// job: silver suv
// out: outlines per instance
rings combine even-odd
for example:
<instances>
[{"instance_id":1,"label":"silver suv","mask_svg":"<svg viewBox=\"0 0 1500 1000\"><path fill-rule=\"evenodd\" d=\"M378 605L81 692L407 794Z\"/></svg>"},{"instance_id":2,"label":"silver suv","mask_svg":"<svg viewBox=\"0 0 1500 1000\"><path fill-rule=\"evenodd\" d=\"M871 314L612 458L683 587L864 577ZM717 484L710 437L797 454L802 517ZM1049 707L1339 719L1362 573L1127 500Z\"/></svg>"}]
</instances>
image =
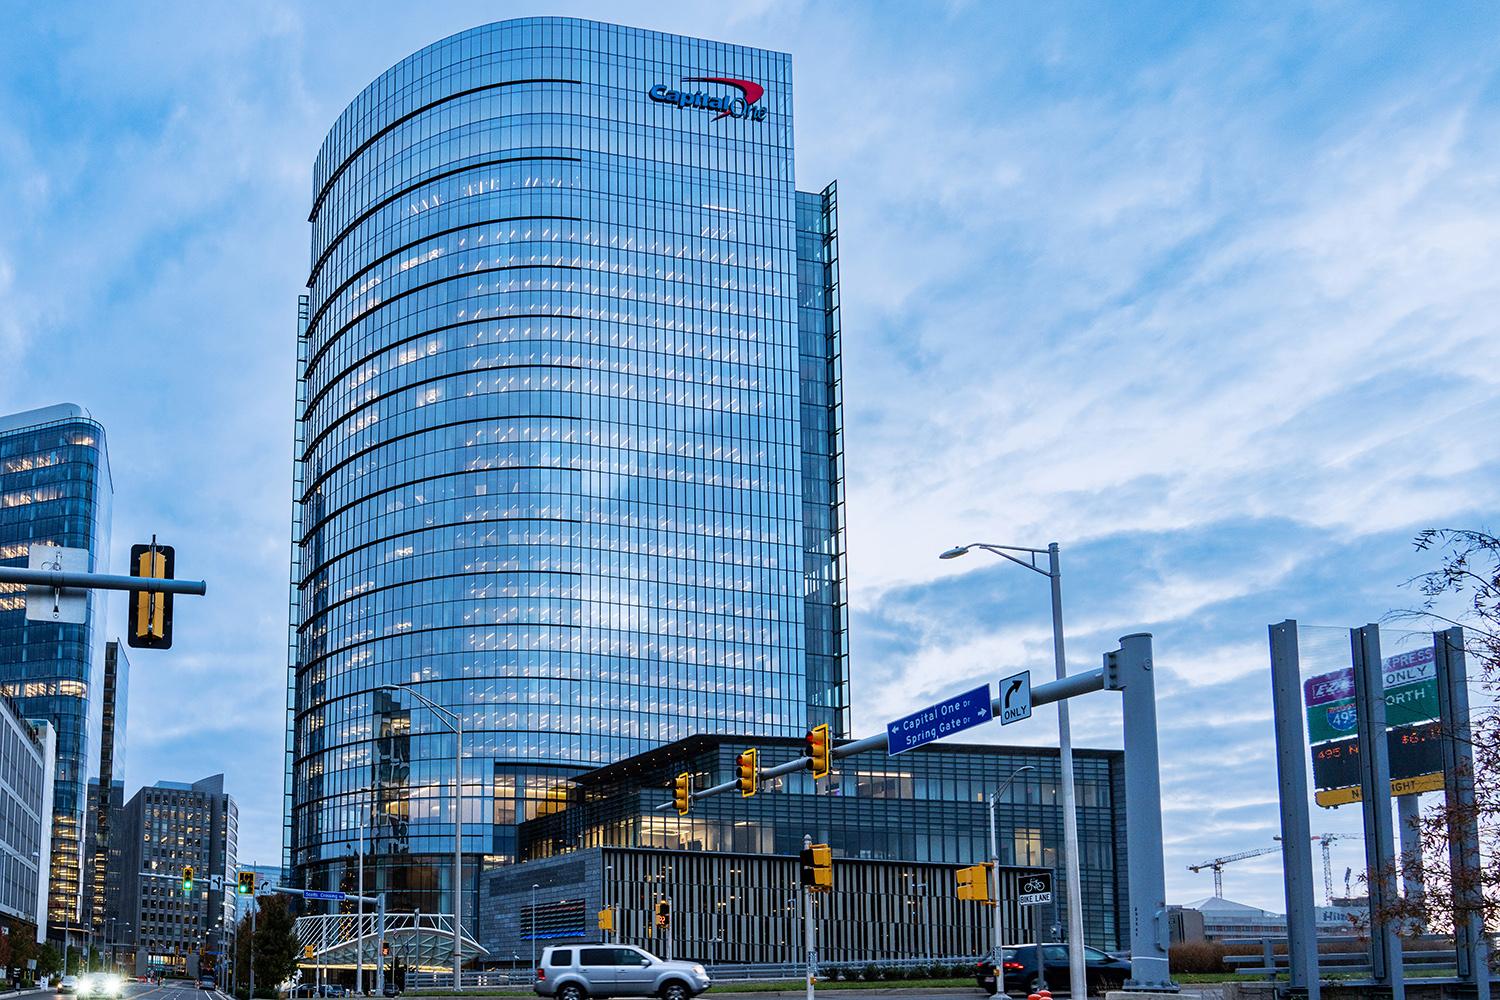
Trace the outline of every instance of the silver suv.
<instances>
[{"instance_id":1,"label":"silver suv","mask_svg":"<svg viewBox=\"0 0 1500 1000\"><path fill-rule=\"evenodd\" d=\"M708 989L712 982L703 966L695 963L663 960L639 949L625 945L602 944L596 945L550 946L544 950L536 975L535 991L542 996L566 1000L583 1000L587 997L659 997L663 1000L688 1000Z\"/></svg>"}]
</instances>

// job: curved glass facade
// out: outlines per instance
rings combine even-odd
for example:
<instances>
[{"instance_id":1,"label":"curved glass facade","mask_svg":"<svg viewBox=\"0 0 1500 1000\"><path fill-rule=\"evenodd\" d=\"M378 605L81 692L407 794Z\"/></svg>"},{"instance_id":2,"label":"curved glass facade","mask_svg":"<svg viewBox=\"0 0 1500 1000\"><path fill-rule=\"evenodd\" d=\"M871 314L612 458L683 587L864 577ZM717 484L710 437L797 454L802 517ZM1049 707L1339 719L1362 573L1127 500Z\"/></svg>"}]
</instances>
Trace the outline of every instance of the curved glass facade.
<instances>
[{"instance_id":1,"label":"curved glass facade","mask_svg":"<svg viewBox=\"0 0 1500 1000\"><path fill-rule=\"evenodd\" d=\"M57 731L57 765L54 789L51 868L49 878L48 925L53 929L82 927L81 899L88 782L95 772L100 738L103 676L104 597L99 591L89 591L84 624L26 620L24 585L0 584L0 694L14 698L22 718L48 719ZM0 418L0 563L27 567L32 544L48 544L87 550L89 572L107 572L112 488L103 427L73 404L62 404Z\"/></svg>"},{"instance_id":2,"label":"curved glass facade","mask_svg":"<svg viewBox=\"0 0 1500 1000\"><path fill-rule=\"evenodd\" d=\"M387 684L405 684L463 717L463 848L472 860L514 861L517 823L558 809L569 777L697 732L797 736L822 720L844 730L846 710L834 193L798 195L793 180L790 57L779 53L565 18L506 21L463 32L416 53L374 81L337 120L315 162L309 287L301 312L289 711L288 859L309 888L352 888L358 826L369 815L367 885L393 892L391 905L451 913L453 738L440 716Z\"/></svg>"}]
</instances>

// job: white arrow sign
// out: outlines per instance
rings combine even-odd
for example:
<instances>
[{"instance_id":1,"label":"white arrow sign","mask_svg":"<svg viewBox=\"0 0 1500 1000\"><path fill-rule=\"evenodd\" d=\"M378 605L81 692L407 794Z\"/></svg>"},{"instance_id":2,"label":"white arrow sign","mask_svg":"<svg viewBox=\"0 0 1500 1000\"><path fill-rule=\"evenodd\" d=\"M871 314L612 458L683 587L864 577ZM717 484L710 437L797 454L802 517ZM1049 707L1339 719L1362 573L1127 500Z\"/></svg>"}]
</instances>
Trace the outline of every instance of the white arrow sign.
<instances>
[{"instance_id":1,"label":"white arrow sign","mask_svg":"<svg viewBox=\"0 0 1500 1000\"><path fill-rule=\"evenodd\" d=\"M998 687L1002 703L1000 718L1003 725L1028 719L1032 716L1032 702L1030 674L1028 670L1004 679Z\"/></svg>"}]
</instances>

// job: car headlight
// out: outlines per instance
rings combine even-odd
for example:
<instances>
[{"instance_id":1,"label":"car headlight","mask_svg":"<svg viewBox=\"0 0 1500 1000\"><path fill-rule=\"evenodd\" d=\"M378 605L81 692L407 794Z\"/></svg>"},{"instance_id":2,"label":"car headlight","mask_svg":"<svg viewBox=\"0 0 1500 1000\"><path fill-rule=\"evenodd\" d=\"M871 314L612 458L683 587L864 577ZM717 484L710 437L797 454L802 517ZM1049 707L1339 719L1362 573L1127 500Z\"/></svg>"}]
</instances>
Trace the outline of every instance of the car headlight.
<instances>
[{"instance_id":1,"label":"car headlight","mask_svg":"<svg viewBox=\"0 0 1500 1000\"><path fill-rule=\"evenodd\" d=\"M707 976L706 969L700 964L696 964L691 967L694 973L700 976Z\"/></svg>"},{"instance_id":2,"label":"car headlight","mask_svg":"<svg viewBox=\"0 0 1500 1000\"><path fill-rule=\"evenodd\" d=\"M105 988L111 993L118 995L122 987L122 982L118 976L113 975L106 977L105 984Z\"/></svg>"}]
</instances>

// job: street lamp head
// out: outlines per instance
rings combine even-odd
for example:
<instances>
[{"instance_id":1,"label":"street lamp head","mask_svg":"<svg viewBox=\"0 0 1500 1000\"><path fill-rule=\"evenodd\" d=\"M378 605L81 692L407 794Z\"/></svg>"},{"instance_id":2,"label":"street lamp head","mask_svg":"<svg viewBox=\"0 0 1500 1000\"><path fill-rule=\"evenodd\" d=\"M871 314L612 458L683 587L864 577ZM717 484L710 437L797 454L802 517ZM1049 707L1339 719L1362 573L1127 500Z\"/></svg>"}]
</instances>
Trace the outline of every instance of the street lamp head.
<instances>
[{"instance_id":1,"label":"street lamp head","mask_svg":"<svg viewBox=\"0 0 1500 1000\"><path fill-rule=\"evenodd\" d=\"M971 546L957 546L940 553L939 558L945 560L949 560L957 558L967 554L970 550Z\"/></svg>"}]
</instances>

